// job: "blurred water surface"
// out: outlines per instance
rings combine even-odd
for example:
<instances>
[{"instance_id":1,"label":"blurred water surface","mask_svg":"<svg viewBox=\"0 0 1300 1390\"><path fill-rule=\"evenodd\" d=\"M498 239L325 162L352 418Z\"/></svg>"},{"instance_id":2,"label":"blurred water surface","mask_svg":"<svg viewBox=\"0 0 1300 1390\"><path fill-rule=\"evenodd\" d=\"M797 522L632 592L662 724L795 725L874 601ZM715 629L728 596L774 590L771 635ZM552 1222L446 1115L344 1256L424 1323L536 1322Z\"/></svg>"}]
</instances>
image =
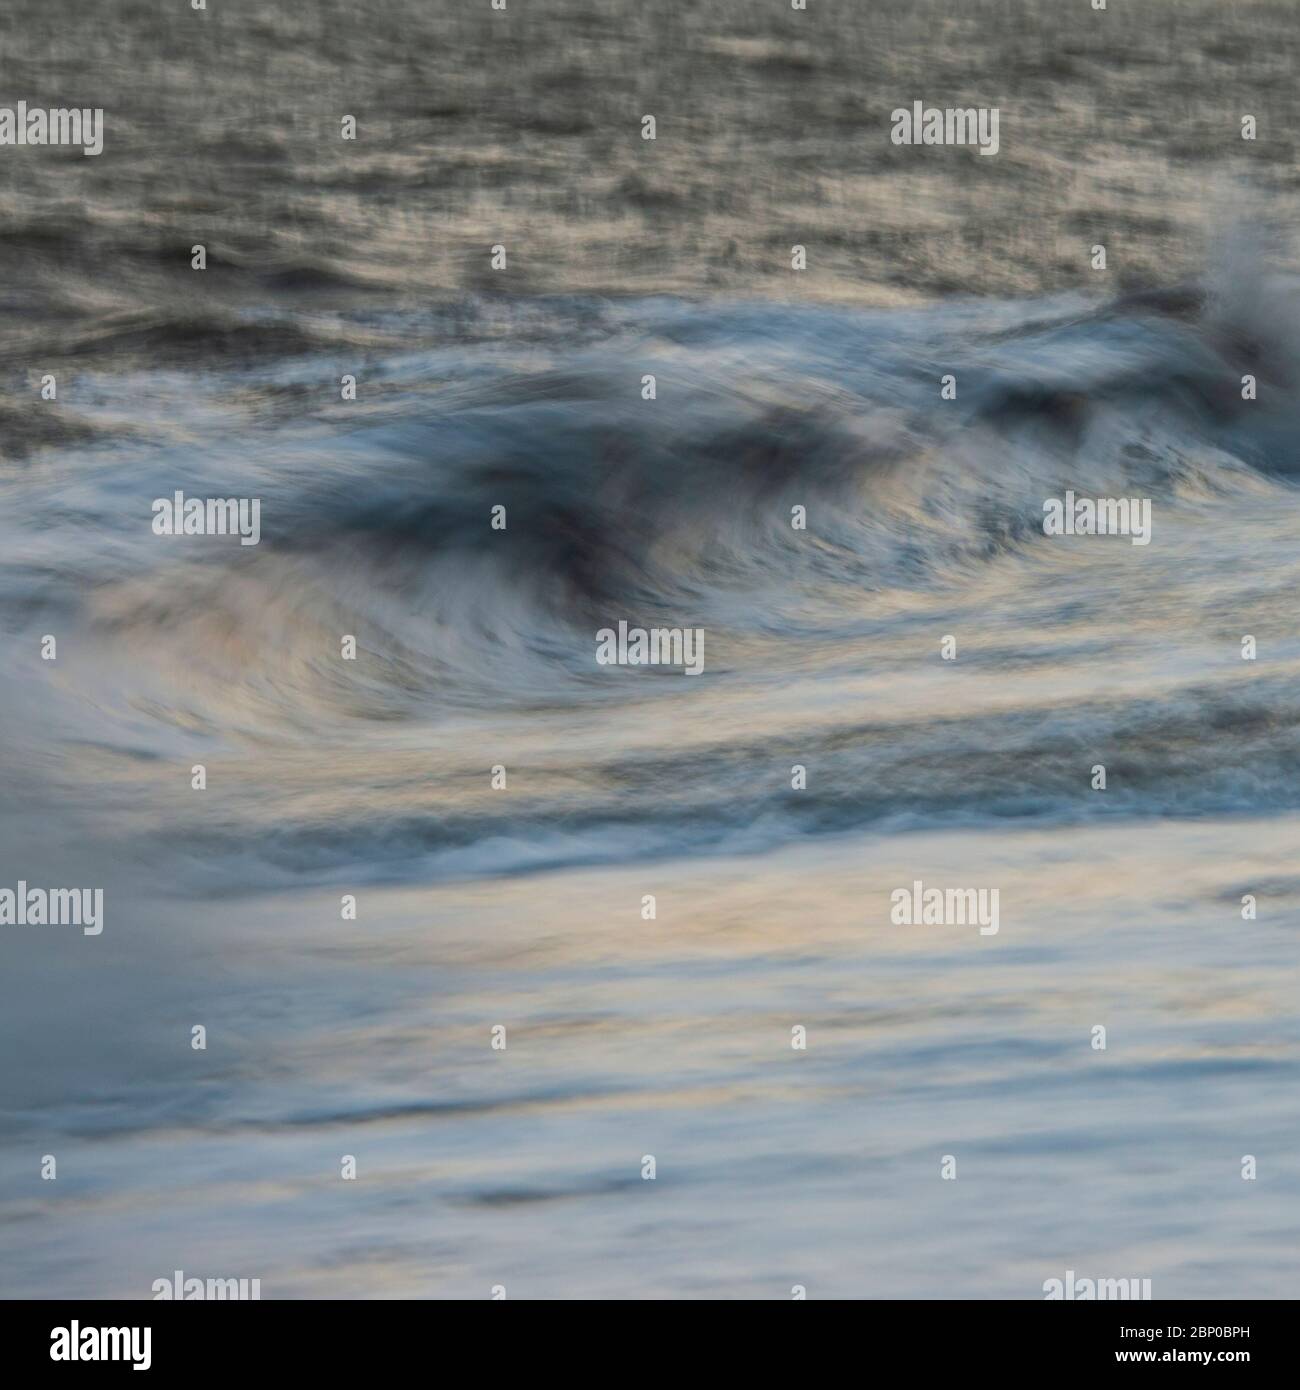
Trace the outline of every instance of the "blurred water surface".
<instances>
[{"instance_id":1,"label":"blurred water surface","mask_svg":"<svg viewBox=\"0 0 1300 1390\"><path fill-rule=\"evenodd\" d=\"M105 934L7 927L0 942L2 1292L140 1298L171 1272L257 1279L286 1296L775 1296L1037 1297L1050 1277L1151 1277L1156 1297L1295 1295L1300 1148L1295 1104L1300 518L1295 447L1300 300L1277 246L1205 196L1220 175L1283 226L1294 213L1294 31L1284 6L1172 3L1103 16L1032 4L819 6L820 17L738 5L282 6L220 3L206 17L112 2L56 31L60 7L12 4L3 98L106 106L106 154L9 150L1 161L0 619L4 881L105 886ZM1004 105L1002 155L888 145L888 109L917 97ZM619 621L703 628L704 674L596 665L596 631ZM151 501L173 494L261 498L262 543L152 535ZM1043 500L1067 492L1150 500L1152 540L1043 536ZM999 889L1000 930L891 924L889 894L914 882ZM1270 139L1224 156L1222 135L1257 105ZM1093 240L1112 246L1113 279L1086 269ZM41 370L61 373L57 408L31 388ZM508 281L486 269L495 242L512 248ZM815 248L810 272L788 270L793 242ZM339 142L339 113L356 113L364 138ZM210 246L209 272L188 270L192 242Z\"/></svg>"}]
</instances>

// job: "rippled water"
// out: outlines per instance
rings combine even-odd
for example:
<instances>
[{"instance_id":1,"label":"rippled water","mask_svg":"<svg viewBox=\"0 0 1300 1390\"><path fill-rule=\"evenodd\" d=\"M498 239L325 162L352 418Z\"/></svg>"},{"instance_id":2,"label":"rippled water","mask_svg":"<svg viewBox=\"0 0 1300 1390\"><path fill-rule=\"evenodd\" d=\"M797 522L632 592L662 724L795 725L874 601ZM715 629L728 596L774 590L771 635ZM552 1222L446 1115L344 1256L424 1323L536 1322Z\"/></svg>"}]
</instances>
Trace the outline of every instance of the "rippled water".
<instances>
[{"instance_id":1,"label":"rippled water","mask_svg":"<svg viewBox=\"0 0 1300 1390\"><path fill-rule=\"evenodd\" d=\"M324 23L256 5L252 27L209 17L237 46L211 92L279 94L291 120L232 133L230 111L204 127L215 192L188 174L159 206L168 161L128 122L92 188L50 165L3 201L11 369L30 374L36 323L65 379L57 408L14 386L0 488L4 881L103 884L106 931L1 927L4 1078L0 1194L3 1293L141 1297L170 1272L258 1278L269 1296L729 1296L1033 1296L1063 1272L1152 1279L1156 1297L1290 1296L1297 1288L1297 849L1300 295L1283 255L1225 224L1197 262L1173 223L1161 291L1061 285L1048 252L1010 264L985 245L964 262L956 298L895 239L798 298L750 270L630 273L618 222L588 273L558 196L596 176L560 163L501 174L475 112L530 112L529 141L601 140L571 103L498 105L474 67L414 104L409 73L381 120L414 123L345 174L301 146L308 76L351 62L376 90L410 37L376 24L363 51L334 54ZM690 92L725 58L732 118L760 91L841 93L844 119L867 122L828 49L776 53L779 31L674 7L694 39ZM549 5L566 42L528 69L530 90L556 89L566 71L595 93L654 18ZM447 267L448 250L527 204L538 218L533 267L505 293ZM153 535L150 504L176 492L261 498L261 543ZM703 629L703 673L597 665L596 632L619 622ZM667 176L702 247L715 217L742 243L755 198L791 154L766 130L706 211ZM1000 930L891 923L891 893L916 881L999 889ZM1150 500L1151 541L1043 535L1043 501L1066 494ZM123 20L103 66L151 52L150 83L184 109L188 34L174 17L153 39ZM1082 28L1064 57L1040 30L1005 70L1023 85L1049 52L1081 81L1097 38ZM217 275L191 292L173 244L189 218L210 218ZM899 85L945 44L886 4ZM1022 228L1045 190L1013 154L979 215L1010 199ZM62 179L78 202L52 245L24 237ZM70 245L107 258L98 288L56 270ZM642 169L616 195L669 239ZM385 230L347 242L346 208L387 200ZM1203 63L1234 52L1232 33L1200 31ZM461 44L484 44L480 16L446 20ZM419 208L439 234L422 260L411 231ZM446 191L455 150L482 167ZM504 43L522 43L542 20L514 15ZM1285 223L1289 193L1279 185L1260 204ZM850 54L872 31L838 17ZM455 128L423 149L419 120ZM310 200L321 220L288 248Z\"/></svg>"}]
</instances>

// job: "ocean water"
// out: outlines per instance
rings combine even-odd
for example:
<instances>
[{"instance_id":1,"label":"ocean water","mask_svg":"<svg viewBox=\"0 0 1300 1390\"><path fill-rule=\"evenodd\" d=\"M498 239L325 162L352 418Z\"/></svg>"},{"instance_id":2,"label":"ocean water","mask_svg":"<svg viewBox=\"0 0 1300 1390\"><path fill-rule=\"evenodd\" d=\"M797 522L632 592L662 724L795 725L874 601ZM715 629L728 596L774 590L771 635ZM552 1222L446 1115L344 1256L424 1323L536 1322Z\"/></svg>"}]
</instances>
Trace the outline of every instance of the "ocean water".
<instances>
[{"instance_id":1,"label":"ocean water","mask_svg":"<svg viewBox=\"0 0 1300 1390\"><path fill-rule=\"evenodd\" d=\"M1300 491L1300 284L1285 234L1294 214L1293 133L1239 159L1213 132L1247 87L1280 127L1297 102L1278 65L1296 42L1279 6L1174 4L1094 22L1036 5L888 5L756 19L742 6L517 5L507 18L440 5L230 5L162 18L126 2L98 6L94 62L23 2L14 7L16 99L105 99L106 154L0 163L6 393L0 405L1 884L101 885L105 929L0 926L0 1294L144 1299L170 1273L258 1279L272 1297L705 1297L1038 1297L1051 1277L1151 1278L1156 1298L1296 1296L1300 1182L1296 933L1300 923ZM906 162L885 138L891 106L948 92L1005 104L1000 156ZM597 632L622 622L703 630L703 672L598 665ZM260 498L261 541L153 535L151 503L174 495ZM1044 535L1044 501L1067 494L1148 501L1150 538ZM998 890L998 929L893 921L893 894L916 883ZM1177 38L1219 79L1197 108L1153 55ZM1086 251L1118 227L1112 275L1092 273ZM342 155L334 121L356 106L364 139ZM656 99L666 115L650 158L636 132ZM512 280L487 269L496 241L511 247ZM203 277L187 268L191 241L213 248ZM811 271L788 270L792 242L810 245Z\"/></svg>"}]
</instances>

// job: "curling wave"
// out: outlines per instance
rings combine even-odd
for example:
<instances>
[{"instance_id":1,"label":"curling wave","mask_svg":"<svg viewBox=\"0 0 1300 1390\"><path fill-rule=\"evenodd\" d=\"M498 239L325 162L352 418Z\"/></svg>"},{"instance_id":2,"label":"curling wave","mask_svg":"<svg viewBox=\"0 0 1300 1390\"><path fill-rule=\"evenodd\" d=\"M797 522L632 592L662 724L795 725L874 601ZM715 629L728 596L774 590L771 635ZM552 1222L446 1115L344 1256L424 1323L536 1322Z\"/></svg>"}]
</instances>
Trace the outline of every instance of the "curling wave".
<instances>
[{"instance_id":1,"label":"curling wave","mask_svg":"<svg viewBox=\"0 0 1300 1390\"><path fill-rule=\"evenodd\" d=\"M67 738L103 759L105 797L126 797L157 781L152 759L223 761L230 775L197 822L184 796L163 795L145 822L272 875L459 873L763 844L872 824L973 823L992 817L1245 813L1297 802L1293 648L1276 607L1286 565L1251 580L1259 537L1294 535L1300 307L1294 282L1274 279L1129 296L1101 306L1075 298L887 313L755 304L552 301L519 309L528 331L374 356L356 404L318 404L340 364L321 350L169 385L174 404L123 441L114 384L79 423L92 442L6 474L7 585L39 626L57 615L77 631L76 658L63 671ZM699 690L659 668L604 669L593 660L595 631L618 620L704 629L710 656ZM262 541L253 548L149 533L150 500L176 491L262 499ZM1151 499L1156 542L1140 556L1111 539L1045 537L1043 502L1066 493ZM442 342L456 325L507 311L457 308L383 332ZM1268 671L1245 667L1234 644L1255 626L1272 636ZM1118 780L1106 798L1089 796L1079 769L1110 758ZM511 795L493 797L486 771L519 767ZM358 660L340 659L343 635L357 637ZM237 432L213 438L210 423L234 418ZM789 785L794 764L810 769L805 789ZM938 655L945 634L956 638L956 661Z\"/></svg>"}]
</instances>

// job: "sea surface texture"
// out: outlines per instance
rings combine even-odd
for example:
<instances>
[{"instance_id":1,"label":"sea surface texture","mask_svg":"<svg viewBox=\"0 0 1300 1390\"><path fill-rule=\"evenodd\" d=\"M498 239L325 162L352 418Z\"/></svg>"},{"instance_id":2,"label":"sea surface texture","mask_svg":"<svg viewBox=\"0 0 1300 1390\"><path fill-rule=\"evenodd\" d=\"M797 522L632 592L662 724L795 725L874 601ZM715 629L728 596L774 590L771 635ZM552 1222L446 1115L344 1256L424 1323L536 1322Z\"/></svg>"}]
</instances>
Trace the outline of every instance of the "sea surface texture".
<instances>
[{"instance_id":1,"label":"sea surface texture","mask_svg":"<svg viewBox=\"0 0 1300 1390\"><path fill-rule=\"evenodd\" d=\"M1300 279L1296 275L1300 26L1291 3L811 0L805 12L772 1L490 0L209 0L207 11L128 0L4 0L0 104L103 107L105 149L0 148L0 887L102 887L104 927L0 925L0 1295L141 1298L171 1275L259 1278L264 1297L636 1298L1040 1297L1052 1278L1150 1278L1155 1298L1300 1296ZM891 144L891 111L914 103L1000 110L999 152ZM260 540L154 534L154 504L175 496L260 499ZM619 625L700 630L702 670L598 663L598 632ZM1148 535L1045 534L1045 504L1068 496L1146 504ZM896 920L913 886L998 891L997 925Z\"/></svg>"}]
</instances>

